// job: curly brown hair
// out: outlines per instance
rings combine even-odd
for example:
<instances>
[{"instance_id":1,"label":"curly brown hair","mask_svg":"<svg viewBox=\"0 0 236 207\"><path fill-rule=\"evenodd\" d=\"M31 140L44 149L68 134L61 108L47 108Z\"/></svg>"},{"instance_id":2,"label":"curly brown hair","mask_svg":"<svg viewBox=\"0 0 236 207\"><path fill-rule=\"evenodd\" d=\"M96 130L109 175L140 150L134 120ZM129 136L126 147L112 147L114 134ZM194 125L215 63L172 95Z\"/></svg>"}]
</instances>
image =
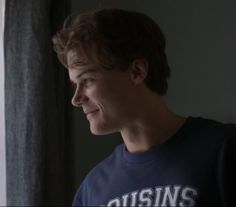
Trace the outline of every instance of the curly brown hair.
<instances>
[{"instance_id":1,"label":"curly brown hair","mask_svg":"<svg viewBox=\"0 0 236 207\"><path fill-rule=\"evenodd\" d=\"M132 11L127 11L119 9L102 9L104 10L92 11L83 13L73 18L67 18L61 30L56 33L53 37L54 48L57 53L59 59L67 68L67 53L71 50L75 51L78 57L78 64L82 64L92 60L99 64L107 70L120 67L121 70L125 69L127 65L131 64L136 58L143 58L147 61L149 66L147 76L145 80L146 86L160 95L165 95L167 91L168 85L167 81L170 76L170 69L168 65L165 51L166 43L164 35L160 28L155 21L143 13Z\"/></svg>"}]
</instances>

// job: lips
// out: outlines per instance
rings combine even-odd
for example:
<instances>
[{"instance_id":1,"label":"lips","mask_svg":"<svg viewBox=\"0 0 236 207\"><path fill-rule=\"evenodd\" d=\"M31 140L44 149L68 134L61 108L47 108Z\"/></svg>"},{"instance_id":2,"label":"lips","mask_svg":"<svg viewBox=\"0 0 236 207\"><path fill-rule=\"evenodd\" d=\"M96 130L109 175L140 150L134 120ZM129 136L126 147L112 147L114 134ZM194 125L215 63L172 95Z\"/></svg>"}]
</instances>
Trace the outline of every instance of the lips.
<instances>
[{"instance_id":1,"label":"lips","mask_svg":"<svg viewBox=\"0 0 236 207\"><path fill-rule=\"evenodd\" d=\"M92 109L94 110L89 110L84 112L86 115L87 117L89 114L93 114L93 113L98 111L100 109Z\"/></svg>"}]
</instances>

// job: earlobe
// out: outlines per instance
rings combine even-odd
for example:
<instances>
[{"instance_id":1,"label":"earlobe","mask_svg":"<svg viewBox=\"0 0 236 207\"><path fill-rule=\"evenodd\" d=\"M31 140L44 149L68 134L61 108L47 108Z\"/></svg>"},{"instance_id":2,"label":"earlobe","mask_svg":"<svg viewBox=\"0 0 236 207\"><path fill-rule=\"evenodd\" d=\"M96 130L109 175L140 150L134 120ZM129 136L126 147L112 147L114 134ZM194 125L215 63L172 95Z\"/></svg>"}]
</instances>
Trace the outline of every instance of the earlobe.
<instances>
[{"instance_id":1,"label":"earlobe","mask_svg":"<svg viewBox=\"0 0 236 207\"><path fill-rule=\"evenodd\" d=\"M140 59L135 59L132 64L131 67L131 79L134 84L138 84L144 82L145 79L147 75L148 71L148 62L143 58L138 58Z\"/></svg>"}]
</instances>

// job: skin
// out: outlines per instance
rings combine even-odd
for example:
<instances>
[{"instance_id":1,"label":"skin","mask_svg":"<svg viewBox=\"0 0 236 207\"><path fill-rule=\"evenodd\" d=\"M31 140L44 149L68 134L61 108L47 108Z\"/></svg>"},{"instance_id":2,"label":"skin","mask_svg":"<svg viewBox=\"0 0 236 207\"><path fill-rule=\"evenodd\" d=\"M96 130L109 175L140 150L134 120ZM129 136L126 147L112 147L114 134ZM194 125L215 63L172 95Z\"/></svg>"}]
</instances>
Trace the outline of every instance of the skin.
<instances>
[{"instance_id":1,"label":"skin","mask_svg":"<svg viewBox=\"0 0 236 207\"><path fill-rule=\"evenodd\" d=\"M92 62L81 65L76 64L78 58L75 52L69 51L67 56L68 70L70 79L76 87L74 95L72 99L72 104L76 107L81 107L86 115L90 125L90 129L92 133L97 135L108 134L116 132L120 132L128 151L133 152L144 152L155 146L159 145L164 142L176 133L182 126L185 122L186 118L180 116L169 110L163 98L146 87L144 80L147 74L148 68L148 63L142 59L137 59L129 66L127 71L121 71L116 68L112 70L106 70Z\"/></svg>"}]
</instances>

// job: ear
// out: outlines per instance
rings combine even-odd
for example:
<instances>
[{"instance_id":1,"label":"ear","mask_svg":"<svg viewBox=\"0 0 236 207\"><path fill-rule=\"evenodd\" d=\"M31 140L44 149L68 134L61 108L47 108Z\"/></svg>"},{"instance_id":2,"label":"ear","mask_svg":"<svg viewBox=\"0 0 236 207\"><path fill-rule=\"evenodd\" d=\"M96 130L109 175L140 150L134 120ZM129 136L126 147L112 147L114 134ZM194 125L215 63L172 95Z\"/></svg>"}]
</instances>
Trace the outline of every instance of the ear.
<instances>
[{"instance_id":1,"label":"ear","mask_svg":"<svg viewBox=\"0 0 236 207\"><path fill-rule=\"evenodd\" d=\"M131 80L134 84L138 84L143 82L145 79L147 75L148 71L149 64L148 64L147 60L143 58L138 58L140 59L136 59L132 62L131 67Z\"/></svg>"}]
</instances>

